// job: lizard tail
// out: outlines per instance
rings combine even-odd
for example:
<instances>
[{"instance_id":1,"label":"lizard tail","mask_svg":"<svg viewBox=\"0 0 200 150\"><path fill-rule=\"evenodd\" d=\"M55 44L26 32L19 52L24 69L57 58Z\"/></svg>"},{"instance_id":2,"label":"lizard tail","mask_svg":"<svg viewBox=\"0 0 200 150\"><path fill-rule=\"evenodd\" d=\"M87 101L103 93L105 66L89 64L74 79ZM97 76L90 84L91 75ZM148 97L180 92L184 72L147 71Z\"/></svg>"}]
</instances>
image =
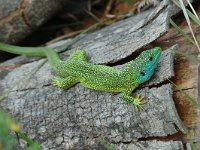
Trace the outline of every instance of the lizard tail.
<instances>
[{"instance_id":1,"label":"lizard tail","mask_svg":"<svg viewBox=\"0 0 200 150\"><path fill-rule=\"evenodd\" d=\"M15 54L23 55L32 56L36 56L45 57L46 55L44 51L42 50L46 47L23 47L10 45L8 44L0 43L0 50L10 53Z\"/></svg>"},{"instance_id":2,"label":"lizard tail","mask_svg":"<svg viewBox=\"0 0 200 150\"><path fill-rule=\"evenodd\" d=\"M59 72L59 68L62 63L62 62L59 57L57 53L58 52L55 52L52 48L44 47L23 47L10 45L8 44L0 43L0 50L10 53L15 54L23 55L32 56L47 57L51 67L52 67L54 71L58 73Z\"/></svg>"},{"instance_id":3,"label":"lizard tail","mask_svg":"<svg viewBox=\"0 0 200 150\"><path fill-rule=\"evenodd\" d=\"M60 74L60 71L62 74L62 67L60 66L63 66L64 61L62 61L59 57L57 52L55 51L54 50L54 49L46 47L43 47L42 51L43 51L48 59L48 61L50 65L57 74Z\"/></svg>"}]
</instances>

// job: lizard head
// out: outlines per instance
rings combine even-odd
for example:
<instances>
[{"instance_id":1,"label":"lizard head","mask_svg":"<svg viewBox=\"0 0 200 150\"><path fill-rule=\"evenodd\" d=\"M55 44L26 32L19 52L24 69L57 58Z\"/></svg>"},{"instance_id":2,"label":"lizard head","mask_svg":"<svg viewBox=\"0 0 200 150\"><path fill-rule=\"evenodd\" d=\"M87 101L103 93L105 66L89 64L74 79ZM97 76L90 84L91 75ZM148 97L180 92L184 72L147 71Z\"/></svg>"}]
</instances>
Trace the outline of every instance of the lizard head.
<instances>
[{"instance_id":1,"label":"lizard head","mask_svg":"<svg viewBox=\"0 0 200 150\"><path fill-rule=\"evenodd\" d=\"M142 83L150 79L150 78L154 72L155 69L158 63L161 53L161 49L160 47L157 47L150 49L143 52L134 60L134 65L135 65L134 67L136 71L134 72L135 76L135 81L140 84L141 83Z\"/></svg>"}]
</instances>

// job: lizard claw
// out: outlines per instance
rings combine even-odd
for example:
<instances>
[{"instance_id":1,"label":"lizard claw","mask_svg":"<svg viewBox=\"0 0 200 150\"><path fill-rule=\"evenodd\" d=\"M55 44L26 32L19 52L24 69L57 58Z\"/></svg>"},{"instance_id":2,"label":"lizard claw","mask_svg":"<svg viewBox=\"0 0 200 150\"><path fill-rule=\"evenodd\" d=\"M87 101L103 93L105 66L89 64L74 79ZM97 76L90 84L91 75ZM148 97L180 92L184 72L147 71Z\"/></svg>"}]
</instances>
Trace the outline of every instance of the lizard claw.
<instances>
[{"instance_id":1,"label":"lizard claw","mask_svg":"<svg viewBox=\"0 0 200 150\"><path fill-rule=\"evenodd\" d=\"M51 84L54 86L56 86L60 88L63 88L62 81L61 83L61 78L57 77L53 77L52 80Z\"/></svg>"},{"instance_id":2,"label":"lizard claw","mask_svg":"<svg viewBox=\"0 0 200 150\"><path fill-rule=\"evenodd\" d=\"M142 101L144 97L144 96L137 94L136 98L135 96L134 98L131 94L130 96L130 92L126 92L128 93L124 92L124 93L121 93L121 98L123 98L128 104L132 104L135 108L137 111L139 107L140 108L142 104L143 106L144 102Z\"/></svg>"},{"instance_id":3,"label":"lizard claw","mask_svg":"<svg viewBox=\"0 0 200 150\"><path fill-rule=\"evenodd\" d=\"M141 100L143 100L144 96L137 94L136 98L134 98L134 100L133 104L137 111L138 109L139 108L143 108L140 106L144 104L145 103Z\"/></svg>"},{"instance_id":4,"label":"lizard claw","mask_svg":"<svg viewBox=\"0 0 200 150\"><path fill-rule=\"evenodd\" d=\"M135 99L139 100L140 101L145 97L139 94L138 93Z\"/></svg>"},{"instance_id":5,"label":"lizard claw","mask_svg":"<svg viewBox=\"0 0 200 150\"><path fill-rule=\"evenodd\" d=\"M53 76L51 84L54 86L58 86L59 84L58 80L54 77Z\"/></svg>"}]
</instances>

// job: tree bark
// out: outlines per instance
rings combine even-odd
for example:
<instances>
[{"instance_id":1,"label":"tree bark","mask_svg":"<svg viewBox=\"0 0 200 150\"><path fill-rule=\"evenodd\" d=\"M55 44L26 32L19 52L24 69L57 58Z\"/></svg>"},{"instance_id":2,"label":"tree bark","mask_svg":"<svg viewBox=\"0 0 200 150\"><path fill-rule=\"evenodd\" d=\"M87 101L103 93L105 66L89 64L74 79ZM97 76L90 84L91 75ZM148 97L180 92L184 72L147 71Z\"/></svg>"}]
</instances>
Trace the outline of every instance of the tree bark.
<instances>
[{"instance_id":1,"label":"tree bark","mask_svg":"<svg viewBox=\"0 0 200 150\"><path fill-rule=\"evenodd\" d=\"M16 43L22 40L29 35L45 22L54 14L59 10L65 7L65 9L70 9L70 5L76 3L77 5L80 3L79 0L74 1L76 2L71 2L68 0L1 0L0 3L0 36L1 34L0 39L1 42L12 43Z\"/></svg>"}]
</instances>

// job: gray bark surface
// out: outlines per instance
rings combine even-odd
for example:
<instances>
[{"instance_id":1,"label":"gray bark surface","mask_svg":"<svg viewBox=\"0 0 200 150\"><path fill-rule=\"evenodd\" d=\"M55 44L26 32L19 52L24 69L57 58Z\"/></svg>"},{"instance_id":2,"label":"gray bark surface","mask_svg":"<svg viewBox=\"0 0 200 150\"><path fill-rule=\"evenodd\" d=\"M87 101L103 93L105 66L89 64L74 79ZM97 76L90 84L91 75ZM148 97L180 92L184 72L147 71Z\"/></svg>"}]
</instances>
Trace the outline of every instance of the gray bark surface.
<instances>
[{"instance_id":1,"label":"gray bark surface","mask_svg":"<svg viewBox=\"0 0 200 150\"><path fill-rule=\"evenodd\" d=\"M180 150L184 149L182 143L179 141L169 141L165 142L161 141L153 140L151 141L141 141L136 144L131 144L127 145L123 144L119 145L123 148L121 149L132 150L157 150L155 149L163 150L167 150L171 149L176 150ZM189 146L188 149L190 148Z\"/></svg>"},{"instance_id":2,"label":"gray bark surface","mask_svg":"<svg viewBox=\"0 0 200 150\"><path fill-rule=\"evenodd\" d=\"M13 86L5 100L0 103L1 107L9 111L18 122L23 126L23 130L29 137L33 139L41 145L43 149L105 149L105 145L102 144L100 139L102 138L117 149L169 149L183 149L183 143L180 141L170 141L144 140L153 137L157 138L175 134L179 131L187 132L177 113L173 100L173 94L172 87L166 80L174 75L173 66L173 53L169 50L164 50L162 54L159 64L154 75L150 81L142 86L137 90L133 92L134 97L138 94L143 95L145 103L140 111L136 111L133 106L128 104L120 98L118 93L111 93L95 91L85 88L79 84L67 90L63 90L50 85L52 73L50 67L46 62L42 67L37 67L44 62L44 59L31 62L23 65L14 69L9 69L0 72L0 91L5 91ZM133 17L93 33L89 34L78 42L73 45L74 48L78 46L85 50L89 57L89 62L97 64L107 64L120 61L122 59L133 55L143 46L148 44L166 32L168 28L168 6L163 3L155 11L150 12L142 14L138 17ZM2 65L14 64L21 61L23 57L9 61ZM68 50L61 56L66 58L72 51ZM32 72L36 73L30 77L25 79L23 78ZM21 78L25 80L18 82Z\"/></svg>"}]
</instances>

